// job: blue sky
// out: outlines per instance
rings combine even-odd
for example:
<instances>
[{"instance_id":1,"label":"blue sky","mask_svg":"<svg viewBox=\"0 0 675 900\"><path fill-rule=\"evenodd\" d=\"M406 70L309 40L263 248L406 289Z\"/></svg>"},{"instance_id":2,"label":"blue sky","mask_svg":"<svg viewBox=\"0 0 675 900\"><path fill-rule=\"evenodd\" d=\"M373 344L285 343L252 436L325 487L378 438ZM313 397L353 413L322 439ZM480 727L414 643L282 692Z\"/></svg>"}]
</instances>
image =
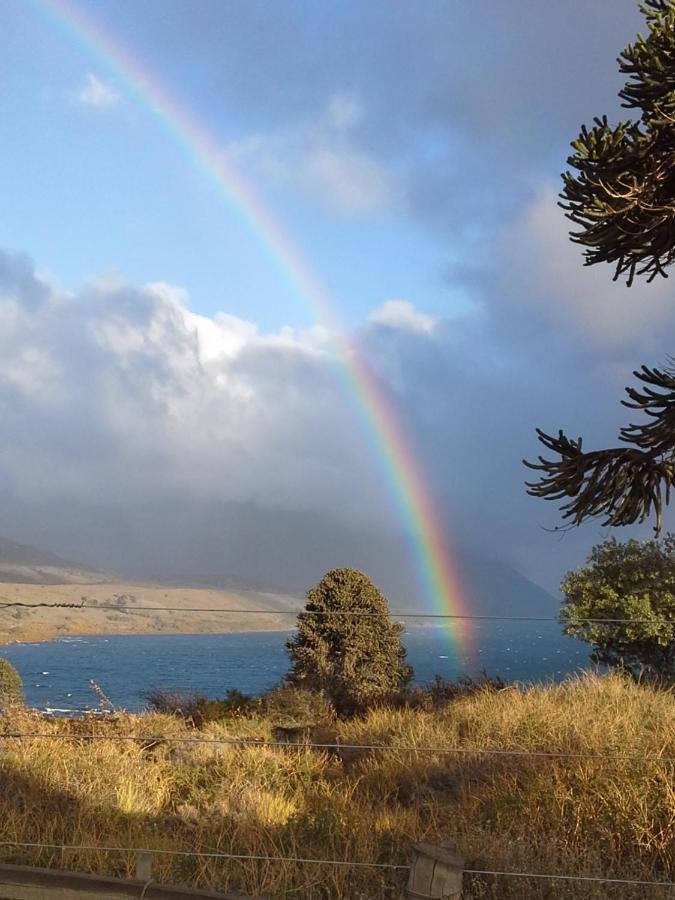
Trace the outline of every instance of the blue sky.
<instances>
[{"instance_id":1,"label":"blue sky","mask_svg":"<svg viewBox=\"0 0 675 900\"><path fill-rule=\"evenodd\" d=\"M560 543L540 527L556 523L554 509L524 496L521 457L535 455L534 425L586 434L589 442L612 441L621 418L620 393L636 363L660 363L673 344L671 305L664 283L627 290L611 283L611 272L583 269L555 200L570 141L595 114L620 115L615 57L641 26L635 0L569 0L565 4L373 0L367 4L199 0L74 0L203 123L295 241L329 290L404 420L449 527L459 543L500 556L551 587L603 533L593 525ZM8 439L0 464L8 536L39 540L57 550L117 562L113 539L124 509L128 520L175 503L191 507L190 532L198 542L212 526L211 506L288 512L298 527L298 554L320 518L327 547L339 540L329 528L401 537L379 474L327 359L325 337L285 272L238 210L133 93L115 68L46 13L40 1L6 0L0 9L0 113L3 135L0 175L0 320L3 325L0 397ZM68 536L52 510L65 502L73 511ZM91 521L113 523L93 540Z\"/></svg>"},{"instance_id":2,"label":"blue sky","mask_svg":"<svg viewBox=\"0 0 675 900\"><path fill-rule=\"evenodd\" d=\"M48 274L69 289L96 275L117 272L136 282L166 280L188 289L195 310L211 313L224 309L270 327L310 323L311 316L257 235L244 222L240 213L130 91L113 65L77 40L37 4L10 4L2 114L12 125L5 143L2 188L10 212L0 233L1 246L30 252ZM84 3L94 16L219 138L224 151L241 158L240 166L331 289L348 322L357 322L385 300L401 297L440 313L463 301L461 290L455 298L442 277L449 246L445 235L436 240L407 213L403 168L415 161L360 145L360 134L374 128L367 104L369 72L362 73L363 88L346 72L331 79L302 106L298 104L285 117L230 90L218 91L230 68L222 61L229 48L217 45L206 29L213 17L225 28L242 17L243 5ZM264 97L268 78L257 45L271 39L261 6L249 27L264 33L254 36L249 56L241 55L240 81L258 77L258 90ZM290 5L288 14L306 22L310 42L314 26L327 41L326 11ZM448 153L449 135L431 134L418 138L423 156ZM291 55L306 50L293 34L286 51ZM177 33L177 26L189 19L194 36ZM313 163L316 171L302 180L300 169ZM354 189L348 185L353 176L360 180Z\"/></svg>"}]
</instances>

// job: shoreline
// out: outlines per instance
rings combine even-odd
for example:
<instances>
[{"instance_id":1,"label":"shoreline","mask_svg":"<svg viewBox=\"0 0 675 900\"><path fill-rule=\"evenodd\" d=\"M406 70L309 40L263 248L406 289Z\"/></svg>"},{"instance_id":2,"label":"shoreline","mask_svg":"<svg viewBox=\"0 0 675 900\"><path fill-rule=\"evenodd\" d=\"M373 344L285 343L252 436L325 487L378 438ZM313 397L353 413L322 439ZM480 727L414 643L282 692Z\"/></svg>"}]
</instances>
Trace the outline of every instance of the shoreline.
<instances>
[{"instance_id":1,"label":"shoreline","mask_svg":"<svg viewBox=\"0 0 675 900\"><path fill-rule=\"evenodd\" d=\"M240 629L224 631L217 630L185 631L175 631L167 629L162 631L134 631L61 633L46 637L32 638L28 637L9 641L0 638L0 647L12 647L56 642L62 639L128 637L164 637L179 636L190 637L226 635L259 634L289 633L295 630L294 628L271 628Z\"/></svg>"}]
</instances>

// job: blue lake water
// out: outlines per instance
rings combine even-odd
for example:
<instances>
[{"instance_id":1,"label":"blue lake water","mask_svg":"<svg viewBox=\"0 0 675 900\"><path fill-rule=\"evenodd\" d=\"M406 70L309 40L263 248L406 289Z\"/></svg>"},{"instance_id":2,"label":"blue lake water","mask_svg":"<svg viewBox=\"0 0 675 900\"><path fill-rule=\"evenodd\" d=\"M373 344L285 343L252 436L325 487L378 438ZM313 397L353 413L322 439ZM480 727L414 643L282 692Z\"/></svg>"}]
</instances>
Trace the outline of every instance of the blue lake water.
<instances>
[{"instance_id":1,"label":"blue lake water","mask_svg":"<svg viewBox=\"0 0 675 900\"><path fill-rule=\"evenodd\" d=\"M24 682L27 704L59 714L98 707L99 700L90 683L93 678L117 708L143 709L143 693L153 687L199 692L211 697L222 696L230 687L255 695L276 684L289 668L284 646L289 632L227 634L66 637L50 642L1 646L0 653L16 667ZM415 682L427 682L437 673L450 680L462 674L479 674L483 669L508 681L556 680L590 666L588 645L565 637L556 622L483 622L466 624L460 653L445 627L414 627L404 634L410 664L415 668Z\"/></svg>"}]
</instances>

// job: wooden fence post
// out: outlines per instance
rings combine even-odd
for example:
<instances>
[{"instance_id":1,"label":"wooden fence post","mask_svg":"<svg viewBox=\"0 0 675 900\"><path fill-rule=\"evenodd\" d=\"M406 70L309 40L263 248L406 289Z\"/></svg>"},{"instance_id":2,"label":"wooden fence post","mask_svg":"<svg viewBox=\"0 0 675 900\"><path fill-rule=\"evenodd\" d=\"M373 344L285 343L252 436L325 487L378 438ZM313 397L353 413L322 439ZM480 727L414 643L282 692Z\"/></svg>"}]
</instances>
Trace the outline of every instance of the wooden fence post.
<instances>
[{"instance_id":1,"label":"wooden fence post","mask_svg":"<svg viewBox=\"0 0 675 900\"><path fill-rule=\"evenodd\" d=\"M462 875L465 861L456 851L453 844L444 843L439 846L426 843L417 843L413 847L410 875L408 880L405 896L406 900L460 900L462 892Z\"/></svg>"},{"instance_id":2,"label":"wooden fence post","mask_svg":"<svg viewBox=\"0 0 675 900\"><path fill-rule=\"evenodd\" d=\"M148 851L140 851L136 853L136 861L135 878L140 881L147 882L152 881L152 873L153 853Z\"/></svg>"}]
</instances>

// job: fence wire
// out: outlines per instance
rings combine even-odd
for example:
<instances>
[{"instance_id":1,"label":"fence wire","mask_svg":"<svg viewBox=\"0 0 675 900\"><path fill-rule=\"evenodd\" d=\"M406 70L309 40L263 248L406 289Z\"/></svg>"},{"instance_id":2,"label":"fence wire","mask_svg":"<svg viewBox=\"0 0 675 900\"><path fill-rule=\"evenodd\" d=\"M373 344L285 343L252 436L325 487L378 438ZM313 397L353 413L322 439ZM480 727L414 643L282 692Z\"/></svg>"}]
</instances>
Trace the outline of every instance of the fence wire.
<instances>
[{"instance_id":1,"label":"fence wire","mask_svg":"<svg viewBox=\"0 0 675 900\"><path fill-rule=\"evenodd\" d=\"M0 841L0 847L82 852L139 853L212 859L220 859L274 863L292 863L327 866L338 866L354 868L370 868L401 871L410 871L410 865L362 861L278 856L259 854L240 854L217 851L199 851L158 848L150 848L32 842ZM594 876L571 874L545 873L482 869L463 869L465 875L569 881L669 888L675 888L675 881L652 881L633 879L624 879L607 876Z\"/></svg>"},{"instance_id":2,"label":"fence wire","mask_svg":"<svg viewBox=\"0 0 675 900\"><path fill-rule=\"evenodd\" d=\"M86 734L55 732L15 732L0 732L0 740L54 740L92 742L126 742L150 745L168 744L199 745L224 745L259 748L310 749L341 751L359 751L415 753L509 757L532 757L536 758L639 763L675 763L675 757L652 755L620 754L599 754L570 751L523 750L415 745L364 744L333 742L315 742L308 740L258 740L251 738L203 737L178 736L157 734L144 736L125 734Z\"/></svg>"}]
</instances>

